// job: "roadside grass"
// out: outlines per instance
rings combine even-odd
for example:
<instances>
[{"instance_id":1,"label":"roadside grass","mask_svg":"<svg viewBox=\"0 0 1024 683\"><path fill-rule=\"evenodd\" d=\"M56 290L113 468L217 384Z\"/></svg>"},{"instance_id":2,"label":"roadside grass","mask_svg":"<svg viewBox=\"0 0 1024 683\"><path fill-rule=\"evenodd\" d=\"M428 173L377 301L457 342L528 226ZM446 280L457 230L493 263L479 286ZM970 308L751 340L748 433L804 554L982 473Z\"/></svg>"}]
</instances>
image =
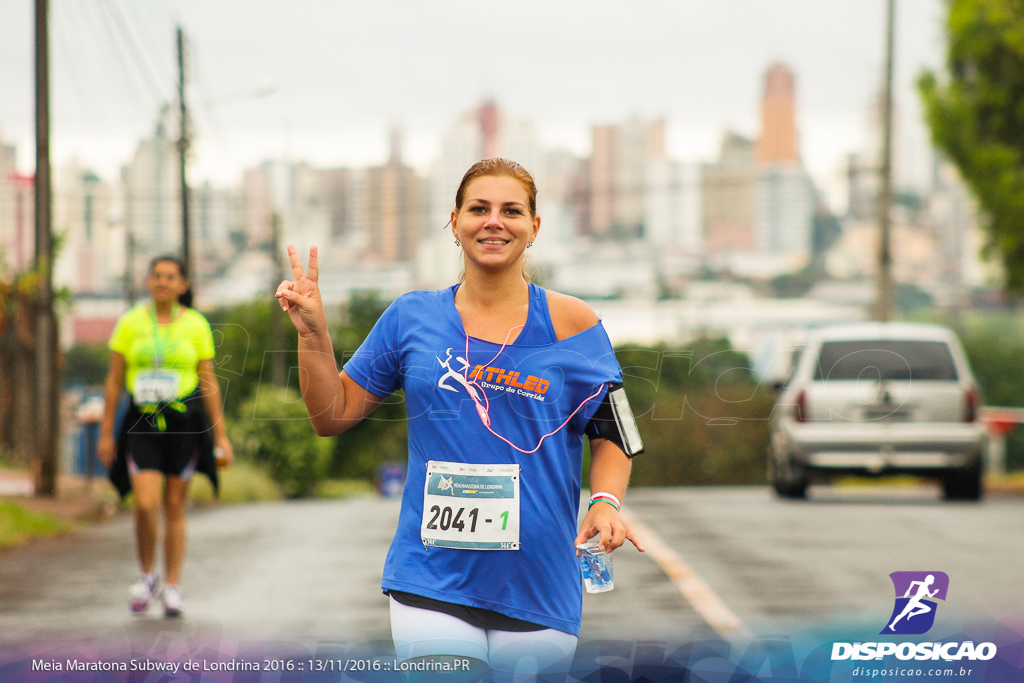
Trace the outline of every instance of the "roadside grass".
<instances>
[{"instance_id":1,"label":"roadside grass","mask_svg":"<svg viewBox=\"0 0 1024 683\"><path fill-rule=\"evenodd\" d=\"M340 499L354 497L375 495L375 487L370 483L362 480L342 479L331 479L321 482L318 487L316 497L322 499Z\"/></svg>"},{"instance_id":2,"label":"roadside grass","mask_svg":"<svg viewBox=\"0 0 1024 683\"><path fill-rule=\"evenodd\" d=\"M214 498L212 487L206 477L196 476L189 489L190 502L203 506L216 503L239 504L280 500L284 498L281 489L262 468L251 463L236 461L231 467L221 471L219 500ZM10 499L2 498L0 502L0 550L14 547L32 539L47 537L67 532L88 520L77 507L74 511L58 506L54 508L55 514L46 514L29 510ZM321 499L340 499L376 495L372 483L357 480L334 479L321 482L315 497ZM88 496L94 501L93 507L99 505L111 511L118 509L124 512L132 510L133 500L131 495L119 502L114 488L100 481ZM3 468L21 474L18 468Z\"/></svg>"},{"instance_id":3,"label":"roadside grass","mask_svg":"<svg viewBox=\"0 0 1024 683\"><path fill-rule=\"evenodd\" d=\"M854 488L893 487L915 487L933 481L927 478L917 477L909 475L892 475L890 476L866 477L841 477L834 480L834 485L838 486Z\"/></svg>"},{"instance_id":4,"label":"roadside grass","mask_svg":"<svg viewBox=\"0 0 1024 683\"><path fill-rule=\"evenodd\" d=\"M236 460L229 468L220 471L220 494L219 499L214 498L212 486L204 476L195 477L189 489L189 498L194 503L202 505L218 502L231 504L238 503L250 503L279 500L285 498L279 485L271 479L264 469L249 462ZM369 482L347 479L329 479L321 482L317 487L315 498L322 499L342 499L352 497L373 495L375 491L374 486Z\"/></svg>"},{"instance_id":5,"label":"roadside grass","mask_svg":"<svg viewBox=\"0 0 1024 683\"><path fill-rule=\"evenodd\" d=\"M833 485L854 488L889 487L915 487L927 484L935 484L935 478L919 477L908 475L892 475L894 476L870 477L842 477L835 480ZM1024 493L1024 470L1020 470L1002 474L985 473L984 478L984 489L991 492L1010 493Z\"/></svg>"},{"instance_id":6,"label":"roadside grass","mask_svg":"<svg viewBox=\"0 0 1024 683\"><path fill-rule=\"evenodd\" d=\"M236 460L231 466L219 471L220 487L219 499L214 497L213 487L205 476L195 476L189 488L189 498L193 503L208 504L215 502L228 503L248 503L277 500L283 497L280 487L260 467L248 462Z\"/></svg>"},{"instance_id":7,"label":"roadside grass","mask_svg":"<svg viewBox=\"0 0 1024 683\"><path fill-rule=\"evenodd\" d=\"M1024 493L1024 470L1019 470L1000 475L986 474L984 483L986 490L1012 493L1013 492Z\"/></svg>"},{"instance_id":8,"label":"roadside grass","mask_svg":"<svg viewBox=\"0 0 1024 683\"><path fill-rule=\"evenodd\" d=\"M69 525L47 515L30 512L10 501L0 500L0 550L18 545L31 538L45 537L65 532L69 529Z\"/></svg>"}]
</instances>

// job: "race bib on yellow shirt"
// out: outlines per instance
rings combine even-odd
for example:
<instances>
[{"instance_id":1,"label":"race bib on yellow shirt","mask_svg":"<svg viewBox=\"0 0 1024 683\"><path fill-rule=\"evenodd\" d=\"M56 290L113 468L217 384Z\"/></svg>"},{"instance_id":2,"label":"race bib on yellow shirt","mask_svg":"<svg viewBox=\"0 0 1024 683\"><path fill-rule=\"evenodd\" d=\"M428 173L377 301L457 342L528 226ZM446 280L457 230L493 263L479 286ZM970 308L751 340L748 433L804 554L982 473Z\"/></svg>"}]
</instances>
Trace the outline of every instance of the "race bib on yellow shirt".
<instances>
[{"instance_id":1,"label":"race bib on yellow shirt","mask_svg":"<svg viewBox=\"0 0 1024 683\"><path fill-rule=\"evenodd\" d=\"M136 375L133 393L136 404L169 402L177 399L180 385L181 374L175 370L160 369L156 370L141 371Z\"/></svg>"}]
</instances>

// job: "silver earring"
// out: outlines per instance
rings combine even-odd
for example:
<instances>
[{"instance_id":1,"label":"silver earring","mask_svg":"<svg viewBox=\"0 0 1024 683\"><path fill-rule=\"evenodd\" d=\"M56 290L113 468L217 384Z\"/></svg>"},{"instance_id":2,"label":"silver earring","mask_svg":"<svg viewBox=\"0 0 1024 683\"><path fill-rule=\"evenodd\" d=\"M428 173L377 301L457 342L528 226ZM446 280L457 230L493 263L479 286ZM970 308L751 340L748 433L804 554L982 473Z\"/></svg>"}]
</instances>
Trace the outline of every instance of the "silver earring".
<instances>
[{"instance_id":1,"label":"silver earring","mask_svg":"<svg viewBox=\"0 0 1024 683\"><path fill-rule=\"evenodd\" d=\"M461 242L457 237L455 240L455 245L457 246L461 246Z\"/></svg>"},{"instance_id":2,"label":"silver earring","mask_svg":"<svg viewBox=\"0 0 1024 683\"><path fill-rule=\"evenodd\" d=\"M529 241L527 247L527 248L531 248L532 247L534 243L533 241Z\"/></svg>"}]
</instances>

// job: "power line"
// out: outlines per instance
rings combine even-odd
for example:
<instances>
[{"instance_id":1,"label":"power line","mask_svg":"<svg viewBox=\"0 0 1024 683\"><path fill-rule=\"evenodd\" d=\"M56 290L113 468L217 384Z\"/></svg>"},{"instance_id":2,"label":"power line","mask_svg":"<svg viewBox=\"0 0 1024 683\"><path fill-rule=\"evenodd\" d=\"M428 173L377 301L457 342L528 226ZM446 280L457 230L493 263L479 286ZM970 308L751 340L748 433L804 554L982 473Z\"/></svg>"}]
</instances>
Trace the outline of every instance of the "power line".
<instances>
[{"instance_id":1,"label":"power line","mask_svg":"<svg viewBox=\"0 0 1024 683\"><path fill-rule=\"evenodd\" d=\"M152 81L156 83L171 82L171 76L160 73L160 69L154 65L150 53L139 49L139 45L146 46L145 41L139 42L136 27L129 19L128 15L122 11L115 0L106 0L111 13L115 18L125 34L130 40L126 41L132 48L135 53L140 56L140 62L144 64L149 71ZM157 59L157 65L165 61Z\"/></svg>"},{"instance_id":2,"label":"power line","mask_svg":"<svg viewBox=\"0 0 1024 683\"><path fill-rule=\"evenodd\" d=\"M121 61L116 53L111 52L112 48L109 40L87 39L89 31L85 26L92 25L92 32L102 32L102 27L96 17L85 8L85 3L74 1L62 3L62 7L71 9L77 17L70 30L74 37L75 48L72 61L83 65L87 74L95 81L101 79L101 75L111 71L107 66L112 56L114 63ZM102 99L106 105L106 115L101 118L115 119L116 104L113 97L94 97L93 100ZM130 101L140 117L150 117L148 104L140 102L135 96ZM96 45L101 44L106 46L106 56L99 54Z\"/></svg>"},{"instance_id":3,"label":"power line","mask_svg":"<svg viewBox=\"0 0 1024 683\"><path fill-rule=\"evenodd\" d=\"M72 47L72 42L80 42L80 34L71 29L70 22L62 20L61 15L55 12L51 18L51 23L61 35L61 40L57 41L54 51L60 56L62 64L70 73L73 88L90 127L94 134L99 134L99 129L92 108L92 101L87 97L83 88L84 79L78 69L83 60L75 58L84 56L84 51L76 55L77 50ZM70 6L78 6L73 1Z\"/></svg>"},{"instance_id":4,"label":"power line","mask_svg":"<svg viewBox=\"0 0 1024 683\"><path fill-rule=\"evenodd\" d=\"M122 62L121 66L126 72L130 71L135 75L128 78L135 81L142 84L142 90L149 90L158 106L168 99L148 76L142 72L142 68L137 59L130 53L134 50L129 46L128 39L118 33L118 29L112 16L113 12L106 0L97 0L99 4L98 12L102 15L105 28L110 38L111 42L121 53L121 58L117 61ZM124 62L132 64L134 69L130 70L124 67Z\"/></svg>"}]
</instances>

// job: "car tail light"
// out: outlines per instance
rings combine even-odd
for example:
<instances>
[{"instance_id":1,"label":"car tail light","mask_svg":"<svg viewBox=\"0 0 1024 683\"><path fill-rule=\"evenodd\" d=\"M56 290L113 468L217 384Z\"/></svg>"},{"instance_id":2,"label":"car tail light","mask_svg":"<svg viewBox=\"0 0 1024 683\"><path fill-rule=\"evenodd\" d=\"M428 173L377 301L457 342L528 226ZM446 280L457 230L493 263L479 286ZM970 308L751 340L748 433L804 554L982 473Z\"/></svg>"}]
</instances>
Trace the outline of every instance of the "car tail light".
<instances>
[{"instance_id":1,"label":"car tail light","mask_svg":"<svg viewBox=\"0 0 1024 683\"><path fill-rule=\"evenodd\" d=\"M965 392L964 399L964 422L976 422L978 415L978 410L980 402L980 396L978 390L972 386Z\"/></svg>"},{"instance_id":2,"label":"car tail light","mask_svg":"<svg viewBox=\"0 0 1024 683\"><path fill-rule=\"evenodd\" d=\"M808 420L808 417L806 401L806 392L802 389L797 396L796 400L795 417L798 422L804 422Z\"/></svg>"}]
</instances>

